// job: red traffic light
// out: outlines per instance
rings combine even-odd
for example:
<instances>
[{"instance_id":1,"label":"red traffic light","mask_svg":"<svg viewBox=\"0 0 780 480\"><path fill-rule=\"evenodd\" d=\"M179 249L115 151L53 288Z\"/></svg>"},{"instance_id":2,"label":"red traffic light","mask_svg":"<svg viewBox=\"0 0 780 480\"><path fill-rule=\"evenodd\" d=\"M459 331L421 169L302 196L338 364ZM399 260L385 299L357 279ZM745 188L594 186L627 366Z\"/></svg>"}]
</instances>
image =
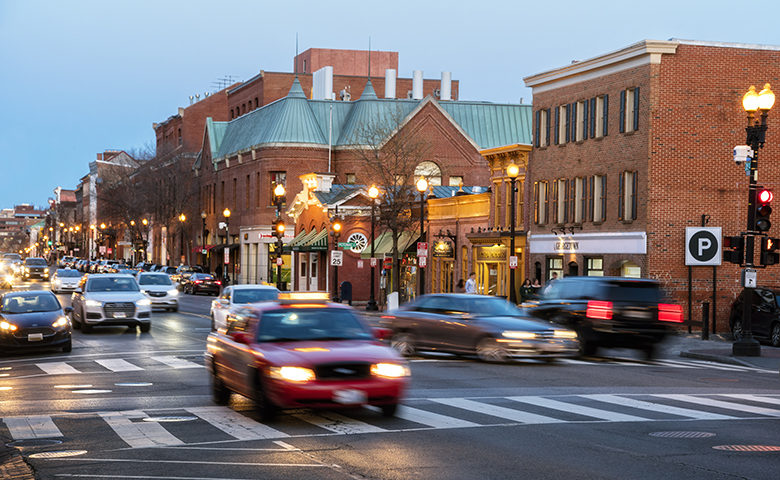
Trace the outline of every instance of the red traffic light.
<instances>
[{"instance_id":1,"label":"red traffic light","mask_svg":"<svg viewBox=\"0 0 780 480\"><path fill-rule=\"evenodd\" d=\"M765 204L771 202L773 199L773 193L769 190L764 189L764 190L759 191L757 198L759 202Z\"/></svg>"}]
</instances>

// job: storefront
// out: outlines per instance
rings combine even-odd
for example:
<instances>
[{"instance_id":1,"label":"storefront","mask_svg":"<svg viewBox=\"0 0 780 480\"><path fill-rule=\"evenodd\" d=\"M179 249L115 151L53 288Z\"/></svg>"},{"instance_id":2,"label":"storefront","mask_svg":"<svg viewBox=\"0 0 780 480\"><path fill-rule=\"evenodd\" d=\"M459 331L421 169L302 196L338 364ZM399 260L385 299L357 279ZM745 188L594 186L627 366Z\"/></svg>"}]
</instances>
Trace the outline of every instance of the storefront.
<instances>
[{"instance_id":1,"label":"storefront","mask_svg":"<svg viewBox=\"0 0 780 480\"><path fill-rule=\"evenodd\" d=\"M399 253L399 302L403 303L415 298L418 290L418 260L416 254L416 244L419 239L419 231L404 231L399 234L397 245ZM393 240L391 232L384 232L375 239L374 246L374 256L379 259L384 259L393 255ZM392 268L388 269L383 268L380 279L381 303L385 299L387 294L393 291L392 287L394 282ZM361 259L371 259L371 245L369 245L361 252Z\"/></svg>"},{"instance_id":2,"label":"storefront","mask_svg":"<svg viewBox=\"0 0 780 480\"><path fill-rule=\"evenodd\" d=\"M244 227L240 231L241 242L239 258L234 258L231 251L231 264L237 261L238 269L236 276L242 284L254 284L263 283L276 284L276 245L277 239L271 232L270 226ZM283 263L282 279L288 289L292 270L292 265L288 243L293 239L292 235L285 235L284 239L285 245L282 253Z\"/></svg>"},{"instance_id":3,"label":"storefront","mask_svg":"<svg viewBox=\"0 0 780 480\"><path fill-rule=\"evenodd\" d=\"M456 251L452 243L448 240L438 240L433 243L432 264L430 268L433 276L431 287L431 292L442 293L454 292L458 279L454 278L456 259Z\"/></svg>"}]
</instances>

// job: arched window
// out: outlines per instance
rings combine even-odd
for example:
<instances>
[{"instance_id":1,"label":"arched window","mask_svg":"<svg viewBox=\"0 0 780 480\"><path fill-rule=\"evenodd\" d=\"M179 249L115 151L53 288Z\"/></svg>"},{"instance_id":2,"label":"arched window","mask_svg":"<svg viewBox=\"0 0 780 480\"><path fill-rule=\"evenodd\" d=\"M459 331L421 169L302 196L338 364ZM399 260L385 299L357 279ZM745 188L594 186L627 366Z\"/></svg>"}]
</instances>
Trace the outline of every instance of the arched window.
<instances>
[{"instance_id":1,"label":"arched window","mask_svg":"<svg viewBox=\"0 0 780 480\"><path fill-rule=\"evenodd\" d=\"M435 162L425 161L417 165L415 169L414 176L415 179L421 176L425 177L430 185L439 186L442 184L442 176L440 168Z\"/></svg>"}]
</instances>

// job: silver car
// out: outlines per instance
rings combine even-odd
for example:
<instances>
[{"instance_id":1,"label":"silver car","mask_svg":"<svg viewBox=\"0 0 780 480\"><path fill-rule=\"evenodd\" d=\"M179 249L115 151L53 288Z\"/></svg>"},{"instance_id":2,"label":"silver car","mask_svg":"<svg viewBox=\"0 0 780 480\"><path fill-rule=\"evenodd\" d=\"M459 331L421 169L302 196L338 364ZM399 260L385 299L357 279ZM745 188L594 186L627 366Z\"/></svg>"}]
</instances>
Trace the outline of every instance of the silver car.
<instances>
[{"instance_id":1,"label":"silver car","mask_svg":"<svg viewBox=\"0 0 780 480\"><path fill-rule=\"evenodd\" d=\"M139 286L142 291L149 299L153 308L169 309L172 311L178 311L178 300L179 292L176 286L168 274L160 272L141 272L136 276Z\"/></svg>"},{"instance_id":2,"label":"silver car","mask_svg":"<svg viewBox=\"0 0 780 480\"><path fill-rule=\"evenodd\" d=\"M93 326L108 325L125 325L132 328L137 327L143 332L149 332L151 325L151 301L141 291L134 277L122 274L87 275L72 296L72 322L75 329L81 328L86 332L90 331Z\"/></svg>"}]
</instances>

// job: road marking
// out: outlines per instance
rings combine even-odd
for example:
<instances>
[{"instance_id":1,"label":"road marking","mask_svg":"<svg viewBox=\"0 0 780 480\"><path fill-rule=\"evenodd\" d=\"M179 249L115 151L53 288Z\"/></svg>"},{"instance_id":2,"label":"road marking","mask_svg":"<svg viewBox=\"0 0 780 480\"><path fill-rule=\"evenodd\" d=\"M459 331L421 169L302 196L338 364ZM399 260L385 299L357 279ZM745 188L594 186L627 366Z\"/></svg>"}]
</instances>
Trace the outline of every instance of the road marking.
<instances>
[{"instance_id":1,"label":"road marking","mask_svg":"<svg viewBox=\"0 0 780 480\"><path fill-rule=\"evenodd\" d=\"M767 408L729 402L721 401L703 397L696 397L691 395L671 394L661 394L653 396L685 402L725 409L776 417L780 417L780 410L770 409Z\"/></svg>"},{"instance_id":2,"label":"road marking","mask_svg":"<svg viewBox=\"0 0 780 480\"><path fill-rule=\"evenodd\" d=\"M330 431L341 434L351 434L378 433L387 432L388 430L357 420L351 419L337 413L331 412L320 412L320 414L305 413L295 414L293 416L299 419Z\"/></svg>"},{"instance_id":3,"label":"road marking","mask_svg":"<svg viewBox=\"0 0 780 480\"><path fill-rule=\"evenodd\" d=\"M289 437L289 435L246 417L226 407L199 407L184 409L238 440L251 440Z\"/></svg>"},{"instance_id":4,"label":"road marking","mask_svg":"<svg viewBox=\"0 0 780 480\"><path fill-rule=\"evenodd\" d=\"M736 417L676 407L653 402L642 401L615 395L601 394L594 394L590 395L580 395L583 397L593 399L602 402L614 404L633 408L659 412L665 413L702 420L720 420L735 419Z\"/></svg>"},{"instance_id":5,"label":"road marking","mask_svg":"<svg viewBox=\"0 0 780 480\"><path fill-rule=\"evenodd\" d=\"M396 413L396 417L406 420L436 428L460 428L477 426L478 424L468 421L415 408L401 405Z\"/></svg>"},{"instance_id":6,"label":"road marking","mask_svg":"<svg viewBox=\"0 0 780 480\"><path fill-rule=\"evenodd\" d=\"M43 438L58 437L62 437L63 435L54 423L51 417L42 415L38 416L10 417L3 418L3 419L13 439L18 440Z\"/></svg>"},{"instance_id":7,"label":"road marking","mask_svg":"<svg viewBox=\"0 0 780 480\"><path fill-rule=\"evenodd\" d=\"M723 370L738 371L748 371L753 372L760 369L752 367L733 365L716 365L711 362L702 361L698 360L691 360L690 363L703 366L703 367Z\"/></svg>"},{"instance_id":8,"label":"road marking","mask_svg":"<svg viewBox=\"0 0 780 480\"><path fill-rule=\"evenodd\" d=\"M556 360L559 363L563 364L584 365L596 365L599 363L567 358L561 358Z\"/></svg>"},{"instance_id":9,"label":"road marking","mask_svg":"<svg viewBox=\"0 0 780 480\"><path fill-rule=\"evenodd\" d=\"M154 356L150 359L157 361L175 369L196 368L204 368L203 365L192 362L173 356Z\"/></svg>"},{"instance_id":10,"label":"road marking","mask_svg":"<svg viewBox=\"0 0 780 480\"><path fill-rule=\"evenodd\" d=\"M103 419L117 434L122 440L130 446L136 448L152 447L164 445L184 445L184 443L170 433L158 423L148 422L132 422L131 419L140 419L148 416L142 411L130 410L132 411L106 412L100 412L99 414Z\"/></svg>"},{"instance_id":11,"label":"road marking","mask_svg":"<svg viewBox=\"0 0 780 480\"><path fill-rule=\"evenodd\" d=\"M48 374L52 375L69 374L80 374L83 373L68 364L64 362L51 362L49 363L36 363L35 365L42 370Z\"/></svg>"},{"instance_id":12,"label":"road marking","mask_svg":"<svg viewBox=\"0 0 780 480\"><path fill-rule=\"evenodd\" d=\"M534 424L557 423L562 423L563 420L522 411L461 398L435 398L431 401L474 412L496 417L507 419L521 423Z\"/></svg>"},{"instance_id":13,"label":"road marking","mask_svg":"<svg viewBox=\"0 0 780 480\"><path fill-rule=\"evenodd\" d=\"M144 369L130 363L125 360L121 359L99 359L94 361L99 364L105 368L114 372L137 371L145 370Z\"/></svg>"},{"instance_id":14,"label":"road marking","mask_svg":"<svg viewBox=\"0 0 780 480\"><path fill-rule=\"evenodd\" d=\"M767 403L771 404L780 405L780 398L776 398L751 395L747 394L723 394L719 396L729 397L739 399L746 400L763 403Z\"/></svg>"},{"instance_id":15,"label":"road marking","mask_svg":"<svg viewBox=\"0 0 780 480\"><path fill-rule=\"evenodd\" d=\"M624 422L625 421L651 421L651 419L593 408L546 398L535 396L519 396L517 397L507 397L511 400L561 411L597 418L604 420Z\"/></svg>"},{"instance_id":16,"label":"road marking","mask_svg":"<svg viewBox=\"0 0 780 480\"><path fill-rule=\"evenodd\" d=\"M99 458L87 458L79 457L77 458L69 458L47 459L49 461L69 461L74 460L98 462L137 463L172 464L190 464L207 465L230 466L248 466L271 467L330 467L330 465L316 463L311 464L273 463L261 463L227 462L199 461L191 460L171 460L121 459ZM121 477L113 475L109 478L148 478L153 479L158 478L163 479L174 480L178 478L185 479L194 477L170 477L172 476L158 477L128 476ZM216 480L212 477L204 477L210 480ZM107 478L103 475L98 478Z\"/></svg>"}]
</instances>

